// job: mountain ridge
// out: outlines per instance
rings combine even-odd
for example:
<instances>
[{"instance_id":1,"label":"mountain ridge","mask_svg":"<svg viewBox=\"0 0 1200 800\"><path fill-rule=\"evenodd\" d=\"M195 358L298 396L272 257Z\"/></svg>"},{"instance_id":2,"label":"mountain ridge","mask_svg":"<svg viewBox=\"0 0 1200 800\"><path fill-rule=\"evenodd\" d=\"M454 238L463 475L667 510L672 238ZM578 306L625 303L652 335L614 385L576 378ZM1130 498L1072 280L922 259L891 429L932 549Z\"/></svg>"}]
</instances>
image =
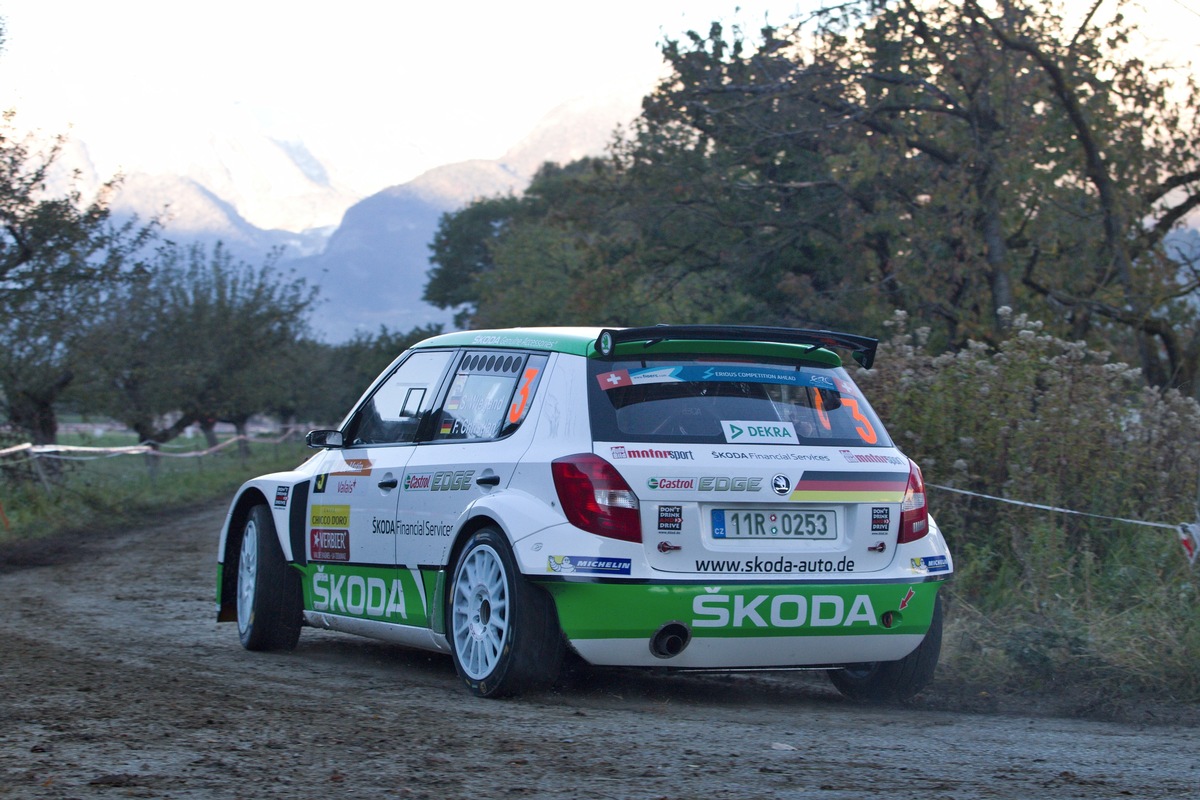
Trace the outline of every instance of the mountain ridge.
<instances>
[{"instance_id":1,"label":"mountain ridge","mask_svg":"<svg viewBox=\"0 0 1200 800\"><path fill-rule=\"evenodd\" d=\"M110 207L117 218L160 219L163 239L182 244L222 245L237 258L257 266L274 250L280 250L279 269L293 273L319 289L318 303L310 319L317 338L335 342L380 329L404 330L435 323L450 324L453 314L422 301L429 261L429 248L441 216L480 198L521 193L544 162L562 163L603 152L617 129L637 116L640 98L613 96L575 99L554 109L499 159L472 159L433 167L407 181L389 185L363 197L351 197L336 181L336 166L321 161L300 142L278 140L262 134L239 143L214 144L208 154L215 157L188 174L155 173L133 170L123 175ZM62 167L79 170L79 182L96 190L102 184L84 143L74 141L64 153ZM262 208L275 196L280 206L269 214Z\"/></svg>"}]
</instances>

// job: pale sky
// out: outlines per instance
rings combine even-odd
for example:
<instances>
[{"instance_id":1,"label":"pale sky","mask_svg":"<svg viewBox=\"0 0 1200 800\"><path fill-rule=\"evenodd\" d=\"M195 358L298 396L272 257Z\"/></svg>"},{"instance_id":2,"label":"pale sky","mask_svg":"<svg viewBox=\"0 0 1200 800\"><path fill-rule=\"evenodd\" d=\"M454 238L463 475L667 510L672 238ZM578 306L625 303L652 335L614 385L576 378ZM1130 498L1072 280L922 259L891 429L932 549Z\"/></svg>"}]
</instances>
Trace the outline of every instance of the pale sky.
<instances>
[{"instance_id":1,"label":"pale sky","mask_svg":"<svg viewBox=\"0 0 1200 800\"><path fill-rule=\"evenodd\" d=\"M400 0L209 0L185 3L178 0L0 0L6 42L0 58L0 108L16 108L20 125L64 133L87 142L101 171L128 169L126 161L171 160L209 134L251 122L280 139L304 141L319 157L387 158L414 174L436 165L472 158L497 158L530 131L545 113L576 96L647 91L662 68L658 44L665 32L675 36L690 27L705 31L713 18L732 19L739 0L604 0L592 3L550 0L436 2ZM772 22L783 23L800 4L797 0L744 0L736 17L757 30L767 13ZM163 142L173 143L171 153L161 152Z\"/></svg>"},{"instance_id":2,"label":"pale sky","mask_svg":"<svg viewBox=\"0 0 1200 800\"><path fill-rule=\"evenodd\" d=\"M495 1L323 0L0 0L6 40L0 58L0 109L16 109L18 128L65 134L85 143L100 173L178 169L215 136L252 127L280 140L302 141L323 161L335 160L369 192L404 181L433 166L473 158L497 158L528 133L543 115L570 98L626 92L639 96L649 90L663 67L658 47L664 35L678 36L690 27L705 32L713 18L738 23L752 33L766 20L779 25L823 0L519 0ZM1200 0L1141 0L1141 18L1150 36L1174 41L1176 56L1200 62ZM1092 0L1070 0L1074 7Z\"/></svg>"}]
</instances>

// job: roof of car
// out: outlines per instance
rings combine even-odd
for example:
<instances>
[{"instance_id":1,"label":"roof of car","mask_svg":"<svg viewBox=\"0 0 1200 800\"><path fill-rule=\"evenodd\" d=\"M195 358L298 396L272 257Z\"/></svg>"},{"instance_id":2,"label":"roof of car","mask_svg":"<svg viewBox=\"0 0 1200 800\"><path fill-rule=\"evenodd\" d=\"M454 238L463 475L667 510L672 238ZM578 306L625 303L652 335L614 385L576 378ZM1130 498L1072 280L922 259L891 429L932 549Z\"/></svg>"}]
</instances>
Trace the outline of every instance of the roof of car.
<instances>
[{"instance_id":1,"label":"roof of car","mask_svg":"<svg viewBox=\"0 0 1200 800\"><path fill-rule=\"evenodd\" d=\"M699 353L766 356L801 359L837 366L843 363L833 348L849 349L862 366L869 368L873 362L877 341L871 338L831 331L764 327L758 326L666 325L640 328L538 327L463 331L439 335L418 343L417 348L444 347L501 347L552 351L588 357L644 355L659 353Z\"/></svg>"},{"instance_id":2,"label":"roof of car","mask_svg":"<svg viewBox=\"0 0 1200 800\"><path fill-rule=\"evenodd\" d=\"M532 327L528 328L490 329L446 333L425 340L414 346L420 348L431 347L462 346L503 347L561 352L578 355L590 355L601 329L582 327Z\"/></svg>"}]
</instances>

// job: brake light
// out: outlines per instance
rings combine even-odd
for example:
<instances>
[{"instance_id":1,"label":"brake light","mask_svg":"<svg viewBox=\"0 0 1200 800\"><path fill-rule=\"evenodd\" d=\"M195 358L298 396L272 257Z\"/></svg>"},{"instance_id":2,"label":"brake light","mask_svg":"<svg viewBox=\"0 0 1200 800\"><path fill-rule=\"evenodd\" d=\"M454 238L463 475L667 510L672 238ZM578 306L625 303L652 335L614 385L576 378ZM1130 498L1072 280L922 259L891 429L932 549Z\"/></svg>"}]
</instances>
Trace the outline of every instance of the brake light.
<instances>
[{"instance_id":1,"label":"brake light","mask_svg":"<svg viewBox=\"0 0 1200 800\"><path fill-rule=\"evenodd\" d=\"M602 536L637 543L642 541L639 505L636 495L613 466L595 454L582 453L556 459L551 464L552 475L559 501L568 521L580 529Z\"/></svg>"},{"instance_id":2,"label":"brake light","mask_svg":"<svg viewBox=\"0 0 1200 800\"><path fill-rule=\"evenodd\" d=\"M902 502L898 540L899 544L917 541L929 532L928 514L923 476L918 466L910 460L910 470L907 487Z\"/></svg>"}]
</instances>

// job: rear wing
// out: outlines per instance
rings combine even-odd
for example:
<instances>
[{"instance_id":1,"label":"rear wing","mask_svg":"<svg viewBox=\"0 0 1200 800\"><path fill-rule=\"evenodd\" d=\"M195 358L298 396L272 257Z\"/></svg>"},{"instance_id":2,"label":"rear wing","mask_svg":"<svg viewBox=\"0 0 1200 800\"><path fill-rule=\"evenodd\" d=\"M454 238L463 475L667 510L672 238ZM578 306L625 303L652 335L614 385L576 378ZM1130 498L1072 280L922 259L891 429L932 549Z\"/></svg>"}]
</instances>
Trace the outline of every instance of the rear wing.
<instances>
[{"instance_id":1,"label":"rear wing","mask_svg":"<svg viewBox=\"0 0 1200 800\"><path fill-rule=\"evenodd\" d=\"M853 360L866 369L870 369L874 361L878 343L877 339L833 331L761 326L719 325L659 325L646 327L602 329L595 343L596 352L605 357L611 356L619 343L644 342L648 345L670 341L695 340L739 341L793 344L818 348L850 350Z\"/></svg>"}]
</instances>

